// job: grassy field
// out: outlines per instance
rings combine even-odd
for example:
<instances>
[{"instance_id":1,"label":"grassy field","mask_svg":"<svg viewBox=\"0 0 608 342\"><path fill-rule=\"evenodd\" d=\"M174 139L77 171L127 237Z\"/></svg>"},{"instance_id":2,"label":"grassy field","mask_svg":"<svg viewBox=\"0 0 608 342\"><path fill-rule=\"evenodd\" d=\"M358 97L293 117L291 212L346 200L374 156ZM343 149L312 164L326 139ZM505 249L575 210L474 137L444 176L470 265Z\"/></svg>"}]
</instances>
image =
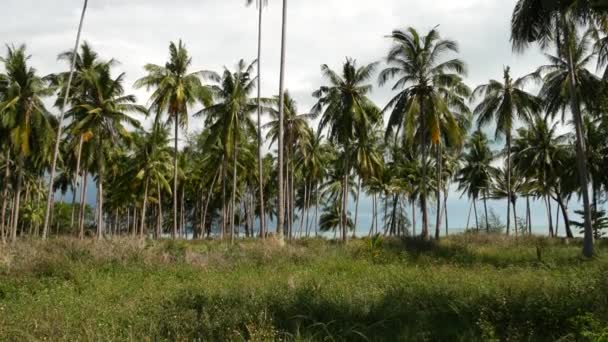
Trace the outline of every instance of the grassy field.
<instances>
[{"instance_id":1,"label":"grassy field","mask_svg":"<svg viewBox=\"0 0 608 342\"><path fill-rule=\"evenodd\" d=\"M389 240L355 240L345 246L322 240L304 240L282 247L273 242L243 241L234 246L213 242L164 242L119 240L98 243L65 239L46 241L23 241L14 246L0 246L0 341L61 340L67 341L146 340L160 341L221 340L358 340L385 341L406 340L420 341L531 340L594 341L608 338L608 256L605 247L600 247L599 256L593 260L582 260L578 243L533 238L518 240L495 237L462 235L435 243Z\"/></svg>"}]
</instances>

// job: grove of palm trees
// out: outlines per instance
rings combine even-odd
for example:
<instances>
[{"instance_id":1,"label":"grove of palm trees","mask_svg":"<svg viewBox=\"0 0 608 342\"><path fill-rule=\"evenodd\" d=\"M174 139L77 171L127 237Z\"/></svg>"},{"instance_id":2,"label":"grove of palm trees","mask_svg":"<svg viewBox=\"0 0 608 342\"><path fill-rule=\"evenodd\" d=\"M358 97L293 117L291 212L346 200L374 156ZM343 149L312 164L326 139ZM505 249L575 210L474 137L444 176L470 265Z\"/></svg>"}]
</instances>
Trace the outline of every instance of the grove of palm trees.
<instances>
[{"instance_id":1,"label":"grove of palm trees","mask_svg":"<svg viewBox=\"0 0 608 342\"><path fill-rule=\"evenodd\" d=\"M519 75L501 61L490 61L495 72L476 85L467 77L472 66L463 57L459 42L440 26L430 28L406 25L386 31L387 51L376 51L375 61L332 55L318 70L318 83L306 91L312 107L299 103L301 85L288 83L290 53L286 46L299 43L290 34L288 1L247 0L241 5L255 7L257 51L242 52L258 58L229 60L222 69L205 68L205 56L193 55L189 47L200 42L168 41L165 57L140 66L143 76L130 83L122 64L97 43L86 27L96 8L84 0L71 50L56 51L62 73L39 73L29 45L9 41L0 55L0 340L381 340L530 340L601 341L608 338L608 260L604 238L608 231L608 177L604 171L608 164L608 3L586 0L517 0L510 14L510 48L519 59L530 49L541 50L544 62ZM279 74L264 73L262 59L266 37L262 24L267 6L281 6ZM277 93L264 94L261 81L276 83ZM386 103L376 102L373 91L389 93ZM468 212L450 205L457 198L467 202Z\"/></svg>"}]
</instances>

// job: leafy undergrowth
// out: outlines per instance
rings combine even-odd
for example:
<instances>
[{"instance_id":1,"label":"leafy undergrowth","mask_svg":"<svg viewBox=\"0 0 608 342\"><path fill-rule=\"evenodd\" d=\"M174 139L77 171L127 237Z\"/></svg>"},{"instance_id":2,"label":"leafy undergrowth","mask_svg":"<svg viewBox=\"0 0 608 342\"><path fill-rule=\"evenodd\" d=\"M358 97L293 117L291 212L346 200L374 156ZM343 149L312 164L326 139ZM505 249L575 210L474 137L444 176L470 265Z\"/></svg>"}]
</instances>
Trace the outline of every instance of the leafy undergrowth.
<instances>
[{"instance_id":1,"label":"leafy undergrowth","mask_svg":"<svg viewBox=\"0 0 608 342\"><path fill-rule=\"evenodd\" d=\"M515 240L497 236L460 235L436 243L413 240L355 240L345 246L324 240L302 240L281 248L276 242L242 241L233 246L216 242L191 242L119 240L100 242L58 239L47 242L23 241L13 246L0 246L0 340L125 340L142 341L241 340L264 341L272 340L425 341L527 340L608 341L608 260L601 245L594 261L581 258L579 243L533 238Z\"/></svg>"}]
</instances>

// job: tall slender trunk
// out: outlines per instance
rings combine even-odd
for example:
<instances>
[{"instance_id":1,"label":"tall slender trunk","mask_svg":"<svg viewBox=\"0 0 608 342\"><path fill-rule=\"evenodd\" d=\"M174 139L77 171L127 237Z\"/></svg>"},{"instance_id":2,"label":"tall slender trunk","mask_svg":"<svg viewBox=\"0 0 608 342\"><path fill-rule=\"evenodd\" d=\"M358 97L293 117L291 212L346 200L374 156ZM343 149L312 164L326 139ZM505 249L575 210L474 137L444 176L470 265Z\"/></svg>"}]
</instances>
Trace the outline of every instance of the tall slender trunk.
<instances>
[{"instance_id":1,"label":"tall slender trunk","mask_svg":"<svg viewBox=\"0 0 608 342\"><path fill-rule=\"evenodd\" d=\"M317 181L316 188L316 196L315 215L315 237L319 236L318 235L319 219L318 214L318 210L320 203L319 184Z\"/></svg>"},{"instance_id":2,"label":"tall slender trunk","mask_svg":"<svg viewBox=\"0 0 608 342\"><path fill-rule=\"evenodd\" d=\"M554 236L554 233L552 219L552 213L550 200L548 196L545 196L546 210L548 219L549 231L549 236L552 237Z\"/></svg>"},{"instance_id":3,"label":"tall slender trunk","mask_svg":"<svg viewBox=\"0 0 608 342\"><path fill-rule=\"evenodd\" d=\"M437 184L436 194L437 200L437 205L435 237L436 241L440 239L441 217L442 210L441 203L442 175L442 164L441 145L440 141L437 145L436 150L437 176L436 174Z\"/></svg>"},{"instance_id":4,"label":"tall slender trunk","mask_svg":"<svg viewBox=\"0 0 608 342\"><path fill-rule=\"evenodd\" d=\"M446 187L444 194L444 204L443 206L444 210L443 212L445 216L445 226L446 238L449 234L448 209L447 203L448 197L448 192Z\"/></svg>"},{"instance_id":5,"label":"tall slender trunk","mask_svg":"<svg viewBox=\"0 0 608 342\"><path fill-rule=\"evenodd\" d=\"M289 198L290 202L289 211L290 215L289 224L289 231L290 235L289 238L292 239L295 234L293 226L294 226L295 200L295 191L294 187L295 173L295 164L292 159L291 166L292 170L291 171L289 184L290 184ZM291 151L290 158L293 159L296 152Z\"/></svg>"},{"instance_id":6,"label":"tall slender trunk","mask_svg":"<svg viewBox=\"0 0 608 342\"><path fill-rule=\"evenodd\" d=\"M559 220L560 208L559 203L556 207L556 217L555 232L555 236L558 237L559 235Z\"/></svg>"},{"instance_id":7,"label":"tall slender trunk","mask_svg":"<svg viewBox=\"0 0 608 342\"><path fill-rule=\"evenodd\" d=\"M83 144L83 140L84 140L81 134L79 138L79 143L77 153L77 160L76 171L74 175L74 184L72 196L71 218L70 223L70 230L73 230L74 226L75 218L75 205L77 193L79 186L78 177L80 177L80 168L81 156ZM79 190L82 191L82 189Z\"/></svg>"},{"instance_id":8,"label":"tall slender trunk","mask_svg":"<svg viewBox=\"0 0 608 342\"><path fill-rule=\"evenodd\" d=\"M372 237L374 233L375 229L375 222L377 213L376 206L376 194L374 193L372 197L372 209L373 213L372 216L372 221L370 226L370 230L368 236L368 237Z\"/></svg>"},{"instance_id":9,"label":"tall slender trunk","mask_svg":"<svg viewBox=\"0 0 608 342\"><path fill-rule=\"evenodd\" d=\"M222 180L222 224L220 234L220 240L223 240L227 227L226 220L227 222L227 211L226 192L227 170L227 162L225 156L223 159L223 164L222 171L223 175Z\"/></svg>"},{"instance_id":10,"label":"tall slender trunk","mask_svg":"<svg viewBox=\"0 0 608 342\"><path fill-rule=\"evenodd\" d=\"M237 176L237 147L235 142L233 154L233 177L232 200L232 211L230 229L231 229L230 233L231 243L232 245L234 242L235 228L235 217L236 211L235 202L236 198Z\"/></svg>"},{"instance_id":11,"label":"tall slender trunk","mask_svg":"<svg viewBox=\"0 0 608 342\"><path fill-rule=\"evenodd\" d=\"M302 207L301 212L300 222L299 231L299 237L302 238L302 234L304 225L304 220L306 208L306 200L308 193L308 189L307 184L305 181L304 188L304 198Z\"/></svg>"},{"instance_id":12,"label":"tall slender trunk","mask_svg":"<svg viewBox=\"0 0 608 342\"><path fill-rule=\"evenodd\" d=\"M395 194L393 197L393 207L392 211L391 218L390 235L392 236L395 234L396 228L396 215L398 200L398 196Z\"/></svg>"},{"instance_id":13,"label":"tall slender trunk","mask_svg":"<svg viewBox=\"0 0 608 342\"><path fill-rule=\"evenodd\" d=\"M513 209L514 225L516 239L518 236L518 226L517 221L516 204L516 199L514 199L512 205L513 203Z\"/></svg>"},{"instance_id":14,"label":"tall slender trunk","mask_svg":"<svg viewBox=\"0 0 608 342\"><path fill-rule=\"evenodd\" d=\"M265 222L264 188L263 175L263 167L262 144L261 110L261 62L262 40L263 1L258 2L258 42L257 65L258 69L257 90L257 121L258 129L257 133L258 143L258 161L259 183L260 225L260 237L264 240L266 231Z\"/></svg>"},{"instance_id":15,"label":"tall slender trunk","mask_svg":"<svg viewBox=\"0 0 608 342\"><path fill-rule=\"evenodd\" d=\"M377 234L378 230L378 198L377 193L374 193L374 225L375 231Z\"/></svg>"},{"instance_id":16,"label":"tall slender trunk","mask_svg":"<svg viewBox=\"0 0 608 342\"><path fill-rule=\"evenodd\" d=\"M486 227L486 233L490 233L490 229L489 222L487 206L487 197L488 195L487 190L487 186L484 190L484 197L483 201L484 205L485 221Z\"/></svg>"},{"instance_id":17,"label":"tall slender trunk","mask_svg":"<svg viewBox=\"0 0 608 342\"><path fill-rule=\"evenodd\" d=\"M575 125L576 137L576 154L580 185L580 190L582 194L584 214L584 230L583 255L591 258L594 254L594 240L588 190L588 173L585 148L582 115L578 97L577 96L577 79L574 70L574 63L572 47L568 44L567 52L569 75L570 80L569 84L570 104ZM564 28L565 40L570 41L570 34L566 20L566 13L562 11L561 16L562 24Z\"/></svg>"},{"instance_id":18,"label":"tall slender trunk","mask_svg":"<svg viewBox=\"0 0 608 342\"><path fill-rule=\"evenodd\" d=\"M424 240L429 240L429 233L427 203L427 170L428 166L427 159L427 145L426 136L427 138L426 129L426 111L424 107L424 102L423 100L420 106L421 120L421 126L423 130L421 137L421 146L422 168L422 188L420 202L422 213L422 231L421 235Z\"/></svg>"},{"instance_id":19,"label":"tall slender trunk","mask_svg":"<svg viewBox=\"0 0 608 342\"><path fill-rule=\"evenodd\" d=\"M564 218L564 224L567 238L574 238L571 228L569 218L568 209L567 211L567 206L564 202L563 197L562 199L561 195L557 195L557 200L558 204L561 209L563 218Z\"/></svg>"},{"instance_id":20,"label":"tall slender trunk","mask_svg":"<svg viewBox=\"0 0 608 342\"><path fill-rule=\"evenodd\" d=\"M287 0L283 0L282 19L281 55L280 60L280 74L279 97L279 124L278 145L279 161L278 159L279 171L278 173L279 177L278 189L279 187L278 198L277 232L277 237L279 240L283 240L284 217L284 203L282 190L284 181L283 179L283 175L284 131L284 85L286 57L286 44L287 22Z\"/></svg>"},{"instance_id":21,"label":"tall slender trunk","mask_svg":"<svg viewBox=\"0 0 608 342\"><path fill-rule=\"evenodd\" d=\"M343 192L344 190L343 199L342 213L343 221L342 240L345 244L348 240L348 233L347 235L348 227L348 201L349 193L348 195L349 179L349 165L348 156L345 159L345 166L344 185ZM347 145L346 151L348 151L348 147Z\"/></svg>"},{"instance_id":22,"label":"tall slender trunk","mask_svg":"<svg viewBox=\"0 0 608 342\"><path fill-rule=\"evenodd\" d=\"M474 214L476 226L476 231L479 232L480 230L478 216L477 209L476 200L474 200L473 203Z\"/></svg>"},{"instance_id":23,"label":"tall slender trunk","mask_svg":"<svg viewBox=\"0 0 608 342\"><path fill-rule=\"evenodd\" d=\"M357 191L357 195L355 208L354 227L353 238L355 238L358 225L357 226L358 220L358 214L359 204L361 193L361 185L362 181L360 176L358 179Z\"/></svg>"},{"instance_id":24,"label":"tall slender trunk","mask_svg":"<svg viewBox=\"0 0 608 342\"><path fill-rule=\"evenodd\" d=\"M532 236L532 213L530 210L530 196L526 197L526 214L528 217L528 235Z\"/></svg>"},{"instance_id":25,"label":"tall slender trunk","mask_svg":"<svg viewBox=\"0 0 608 342\"><path fill-rule=\"evenodd\" d=\"M507 232L507 236L510 235L510 224L511 202L511 195L512 197L511 190L511 133L510 130L507 134L507 228L506 226Z\"/></svg>"},{"instance_id":26,"label":"tall slender trunk","mask_svg":"<svg viewBox=\"0 0 608 342\"><path fill-rule=\"evenodd\" d=\"M309 182L308 183L308 197L306 201L305 200L305 204L306 212L305 210L306 216L306 223L305 221L306 233L305 235L308 239L309 235L310 229L309 223L310 210L310 199L312 195L313 190L312 187L312 181L311 181Z\"/></svg>"},{"instance_id":27,"label":"tall slender trunk","mask_svg":"<svg viewBox=\"0 0 608 342\"><path fill-rule=\"evenodd\" d=\"M413 236L415 237L417 236L416 232L417 234L416 227L417 229L416 222L416 208L415 201L411 201L412 211L412 218Z\"/></svg>"},{"instance_id":28,"label":"tall slender trunk","mask_svg":"<svg viewBox=\"0 0 608 342\"><path fill-rule=\"evenodd\" d=\"M158 207L157 220L158 218L156 230L157 228L157 239L158 239L162 238L163 226L163 222L162 201L162 190L160 186L160 181L157 185L158 199Z\"/></svg>"},{"instance_id":29,"label":"tall slender trunk","mask_svg":"<svg viewBox=\"0 0 608 342\"><path fill-rule=\"evenodd\" d=\"M15 192L15 199L13 205L13 214L12 225L11 238L11 242L16 242L17 234L17 229L19 222L20 203L23 178L22 162L21 161L17 167L17 184Z\"/></svg>"},{"instance_id":30,"label":"tall slender trunk","mask_svg":"<svg viewBox=\"0 0 608 342\"><path fill-rule=\"evenodd\" d=\"M178 138L179 132L178 117L178 113L174 113L174 143L173 166L174 166L173 173L173 222L172 239L176 239L178 231Z\"/></svg>"},{"instance_id":31,"label":"tall slender trunk","mask_svg":"<svg viewBox=\"0 0 608 342\"><path fill-rule=\"evenodd\" d=\"M146 177L146 181L144 191L144 196L143 200L141 220L140 231L140 238L142 238L142 240L144 236L145 226L146 214L147 202L149 183L149 177Z\"/></svg>"},{"instance_id":32,"label":"tall slender trunk","mask_svg":"<svg viewBox=\"0 0 608 342\"><path fill-rule=\"evenodd\" d=\"M68 103L76 61L78 47L82 31L84 19L88 3L88 0L84 0L84 2L78 29L76 40L74 47L68 80L66 87L65 95L63 101L63 105L60 109L60 113L58 120L57 133L55 137L55 143L53 156L51 166L51 170L49 178L49 184L47 194L47 203L42 236L43 240L47 238L48 231L50 223L50 216L52 208L53 196L53 184L55 176L57 160L58 158L62 132L62 125L64 116Z\"/></svg>"},{"instance_id":33,"label":"tall slender trunk","mask_svg":"<svg viewBox=\"0 0 608 342\"><path fill-rule=\"evenodd\" d=\"M97 236L98 240L101 240L103 236L104 232L104 226L103 203L103 173L100 169L98 177L98 223Z\"/></svg>"},{"instance_id":34,"label":"tall slender trunk","mask_svg":"<svg viewBox=\"0 0 608 342\"><path fill-rule=\"evenodd\" d=\"M473 201L471 202L469 208L470 206L469 212L467 218L467 222L465 230L466 231L468 232L469 229L470 219L473 207Z\"/></svg>"},{"instance_id":35,"label":"tall slender trunk","mask_svg":"<svg viewBox=\"0 0 608 342\"><path fill-rule=\"evenodd\" d=\"M222 168L220 168L214 177L214 178L207 194L203 213L202 229L206 229L206 220L208 211L208 207L210 202L212 198L213 190L216 182L220 175L221 169Z\"/></svg>"},{"instance_id":36,"label":"tall slender trunk","mask_svg":"<svg viewBox=\"0 0 608 342\"><path fill-rule=\"evenodd\" d=\"M86 198L87 188L88 174L85 169L84 171L83 169L83 175L82 190L80 194L81 196L80 200L79 219L79 237L81 240L84 239L84 224L86 205Z\"/></svg>"},{"instance_id":37,"label":"tall slender trunk","mask_svg":"<svg viewBox=\"0 0 608 342\"><path fill-rule=\"evenodd\" d=\"M5 221L6 217L6 211L8 200L9 194L8 190L9 186L10 170L10 149L8 148L6 149L5 162L4 187L2 193L2 207L0 217L0 233L2 236L2 242L5 243L6 241L7 235L9 235L8 226Z\"/></svg>"}]
</instances>

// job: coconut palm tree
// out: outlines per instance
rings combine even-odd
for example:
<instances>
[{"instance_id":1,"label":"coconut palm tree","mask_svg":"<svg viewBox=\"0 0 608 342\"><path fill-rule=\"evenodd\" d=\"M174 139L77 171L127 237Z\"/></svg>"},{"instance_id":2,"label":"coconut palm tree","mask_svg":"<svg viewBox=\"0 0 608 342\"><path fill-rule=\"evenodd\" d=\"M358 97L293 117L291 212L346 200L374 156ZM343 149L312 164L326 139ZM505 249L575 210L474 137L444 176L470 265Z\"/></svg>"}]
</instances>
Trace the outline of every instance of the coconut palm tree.
<instances>
[{"instance_id":1,"label":"coconut palm tree","mask_svg":"<svg viewBox=\"0 0 608 342\"><path fill-rule=\"evenodd\" d=\"M561 171L569 167L561 163L567 160L565 156L568 152L566 147L567 139L567 135L561 135L557 133L558 127L557 123L550 124L546 118L536 116L527 127L520 128L514 142L512 151L514 167L518 168L520 174L529 179L534 179L537 185L535 188L536 192L546 200L548 205L548 214L550 225L550 236L554 235L552 224L550 208L550 199L561 194L554 194ZM566 214L565 221L568 221Z\"/></svg>"},{"instance_id":2,"label":"coconut palm tree","mask_svg":"<svg viewBox=\"0 0 608 342\"><path fill-rule=\"evenodd\" d=\"M255 126L249 115L258 109L257 101L251 98L251 94L254 90L256 85L256 77L252 77L256 61L248 65L241 59L237 65L237 69L233 72L226 68L221 76L214 73L208 73L206 77L218 84L210 86L216 104L206 107L193 115L198 116L205 116L206 124L209 128L208 147L219 141L224 153L224 170L223 181L227 181L227 166L230 159L233 164L232 207L234 212L237 187L237 154L244 140L246 131L255 132ZM231 242L234 242L234 231L235 215L232 214L230 230Z\"/></svg>"},{"instance_id":3,"label":"coconut palm tree","mask_svg":"<svg viewBox=\"0 0 608 342\"><path fill-rule=\"evenodd\" d=\"M52 207L53 195L53 181L55 177L56 166L62 134L62 127L64 115L69 99L70 90L76 59L76 52L78 48L88 2L88 0L84 0L84 2L76 40L73 51L72 63L70 68L70 72L66 86L64 101L58 121L57 132L55 140L55 147L51 165L48 190L47 195L47 203L43 228L42 238L46 239L50 222L50 216Z\"/></svg>"},{"instance_id":4,"label":"coconut palm tree","mask_svg":"<svg viewBox=\"0 0 608 342\"><path fill-rule=\"evenodd\" d=\"M433 29L423 36L415 29L411 27L404 31L396 30L388 37L393 40L393 45L386 58L388 66L379 76L380 86L396 78L392 91L399 91L384 108L384 112L390 111L387 133L387 137L395 132L403 134L408 141L407 146L413 146L412 141L417 140L422 159L426 161L430 142L438 146L442 136L447 133L444 125L454 126L455 121L451 116L452 106L461 101L461 97L467 93L467 88L462 85L462 77L466 72L465 63L458 59L444 60L446 52L458 53L458 46L456 42L442 39L437 29ZM421 203L423 219L422 235L425 239L429 238L427 203L428 188L423 183ZM427 164L423 162L423 171L422 178L427 179ZM453 134L456 130L450 129L448 133ZM462 108L467 107L461 103Z\"/></svg>"},{"instance_id":5,"label":"coconut palm tree","mask_svg":"<svg viewBox=\"0 0 608 342\"><path fill-rule=\"evenodd\" d=\"M258 129L257 133L258 149L258 168L259 182L260 228L260 235L264 240L266 231L265 224L264 195L263 170L263 163L262 146L263 142L262 137L261 114L262 113L261 102L261 69L262 35L263 8L267 5L267 0L245 0L248 6L255 2L258 10L258 40L257 63L257 102L258 106L257 117L257 125Z\"/></svg>"},{"instance_id":6,"label":"coconut palm tree","mask_svg":"<svg viewBox=\"0 0 608 342\"><path fill-rule=\"evenodd\" d=\"M52 141L52 116L47 110L42 99L51 95L53 91L42 78L37 75L37 71L28 65L30 57L26 53L26 47L23 45L18 47L8 46L6 57L0 58L0 62L4 63L6 78L4 101L0 105L0 111L8 137L9 146L12 148L17 179L14 193L12 225L10 235L12 243L16 240L21 196L23 181L27 159L36 154L44 154L46 145Z\"/></svg>"},{"instance_id":7,"label":"coconut palm tree","mask_svg":"<svg viewBox=\"0 0 608 342\"><path fill-rule=\"evenodd\" d=\"M208 73L203 71L190 72L192 61L184 44L180 40L177 44L171 42L169 48L170 55L169 61L163 66L148 63L145 67L147 75L135 83L136 88L145 88L153 91L150 100L150 112L156 113L156 121L160 121L161 116L168 115L169 121L173 121L174 129L174 143L173 208L173 224L172 237L176 238L178 227L178 200L177 196L178 180L178 152L179 128L187 128L188 122L188 110L199 103L207 106L212 103L212 94L209 87L203 85L200 78Z\"/></svg>"},{"instance_id":8,"label":"coconut palm tree","mask_svg":"<svg viewBox=\"0 0 608 342\"><path fill-rule=\"evenodd\" d=\"M509 67L505 67L503 77L503 82L495 80L490 80L488 84L479 86L474 90L472 98L474 100L480 99L481 101L474 110L478 126L480 128L494 122L496 123L495 137L506 136L506 173L507 179L505 184L508 186L513 183L510 180L510 174L512 169L511 160L511 155L512 133L518 120L526 122L530 122L533 116L541 112L541 102L537 97L525 91L524 87L527 81L531 80L536 75L530 75L514 80L511 76ZM507 200L507 236L510 232L510 218L511 206L512 201Z\"/></svg>"},{"instance_id":9,"label":"coconut palm tree","mask_svg":"<svg viewBox=\"0 0 608 342\"><path fill-rule=\"evenodd\" d=\"M575 47L572 28L579 24L583 24L587 22L594 10L601 10L602 6L595 9L590 0L573 0L554 2L539 0L518 0L513 12L511 23L511 40L514 50L523 52L532 42L538 42L541 47L547 47L553 40L561 47L562 55L566 62L568 79L569 108L572 114L575 127L577 164L581 191L583 201L584 223L585 223L583 253L587 257L592 257L594 253L593 231L591 221L591 215L588 189L588 172L586 163L582 115L579 82L576 76L574 59L575 53Z\"/></svg>"},{"instance_id":10,"label":"coconut palm tree","mask_svg":"<svg viewBox=\"0 0 608 342\"><path fill-rule=\"evenodd\" d=\"M128 113L139 113L147 115L147 109L136 104L136 98L132 95L125 95L123 85L125 74L120 74L117 78L112 78L110 66L106 66L99 69L94 81L95 90L86 101L74 107L66 114L71 120L70 131L92 132L92 142L96 150L96 161L98 201L97 213L98 217L97 238L101 239L105 233L103 204L104 200L104 176L108 165L113 165L108 162L111 153L115 153L116 146L119 146L122 140L131 138L124 124L139 128L139 121L129 116Z\"/></svg>"},{"instance_id":11,"label":"coconut palm tree","mask_svg":"<svg viewBox=\"0 0 608 342\"><path fill-rule=\"evenodd\" d=\"M358 67L355 60L347 58L340 76L326 65L321 66L323 75L329 82L329 86L323 86L312 95L318 100L313 109L313 113L320 115L320 119L318 133L324 132L327 128L329 141L336 144L342 149L343 163L344 168L342 186L343 195L342 211L344 218L347 218L349 178L350 172L353 166L350 159L350 153L353 142L358 141L382 119L381 112L369 97L372 87L368 82L371 78L376 67L376 63ZM342 224L342 241L347 242L346 224Z\"/></svg>"},{"instance_id":12,"label":"coconut palm tree","mask_svg":"<svg viewBox=\"0 0 608 342\"><path fill-rule=\"evenodd\" d=\"M477 130L469 139L466 145L467 149L463 156L463 167L457 172L456 179L459 184L458 189L464 193L475 203L481 195L483 199L486 222L486 230L489 234L490 229L488 220L487 201L492 180L493 168L491 164L494 159L494 155L489 146L489 142L487 137L481 130Z\"/></svg>"}]
</instances>

